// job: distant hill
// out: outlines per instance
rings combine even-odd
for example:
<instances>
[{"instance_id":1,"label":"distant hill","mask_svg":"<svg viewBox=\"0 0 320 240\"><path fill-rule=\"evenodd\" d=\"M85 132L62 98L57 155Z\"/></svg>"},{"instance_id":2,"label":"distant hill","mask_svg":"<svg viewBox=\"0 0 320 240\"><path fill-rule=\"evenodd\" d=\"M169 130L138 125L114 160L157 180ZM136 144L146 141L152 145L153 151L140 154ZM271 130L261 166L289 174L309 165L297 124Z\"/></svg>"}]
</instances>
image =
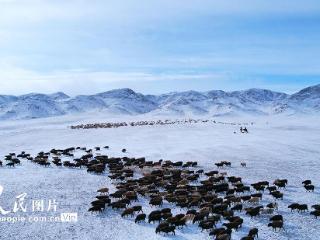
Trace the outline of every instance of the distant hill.
<instances>
[{"instance_id":1,"label":"distant hill","mask_svg":"<svg viewBox=\"0 0 320 240\"><path fill-rule=\"evenodd\" d=\"M285 114L289 115L296 114L320 114L320 84L309 87L291 95L264 89L251 89L240 91L227 92L219 90L215 90L204 92L191 91L179 92L175 92L158 95L144 95L127 88L121 89L117 89L92 95L82 95L71 97L62 92L58 92L53 94L44 94L32 93L20 96L0 95L0 119L4 120L17 119L26 119L47 117L86 112L104 111L110 114L123 114L130 115L150 113L158 115L168 115L172 114L184 116L195 115L220 116L227 115L262 115Z\"/></svg>"}]
</instances>

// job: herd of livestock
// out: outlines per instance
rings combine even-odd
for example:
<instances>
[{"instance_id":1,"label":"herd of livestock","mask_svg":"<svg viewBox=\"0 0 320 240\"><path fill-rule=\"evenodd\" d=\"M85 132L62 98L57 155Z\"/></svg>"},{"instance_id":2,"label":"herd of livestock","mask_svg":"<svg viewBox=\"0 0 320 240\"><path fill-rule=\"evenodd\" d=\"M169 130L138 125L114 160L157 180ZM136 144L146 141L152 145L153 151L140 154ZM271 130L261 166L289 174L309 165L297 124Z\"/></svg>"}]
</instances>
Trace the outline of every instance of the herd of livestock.
<instances>
[{"instance_id":1,"label":"herd of livestock","mask_svg":"<svg viewBox=\"0 0 320 240\"><path fill-rule=\"evenodd\" d=\"M211 236L218 240L230 240L233 232L239 230L244 223L244 219L238 214L243 212L252 218L257 218L261 215L268 215L270 221L268 225L275 231L282 230L286 227L283 216L277 213L279 201L283 199L285 189L288 183L287 179L277 179L272 182L266 181L261 181L250 184L245 184L240 176L228 176L226 171L232 164L228 160L215 163L216 169L208 171L199 167L196 161L181 162L183 161L174 162L169 160L148 161L143 157L139 158L121 157L110 157L100 154L101 146L90 149L83 147L73 147L65 149L53 149L48 152L40 152L34 157L24 152L19 154L11 153L5 156L5 162L0 160L0 166L14 167L21 163L22 158L45 167L53 165L60 167L77 168L86 168L88 173L101 174L106 173L115 185L116 191L110 193L109 188L105 187L97 190L96 200L92 201L89 211L101 213L107 209L115 209L120 212L123 218L132 217L136 223L145 222L155 225L155 233L174 234L177 229L188 227L189 224L196 224L202 231L206 231ZM288 206L292 211L302 212L310 210L307 204L293 203ZM240 239L244 240L252 240L258 237L259 228L251 228L246 235ZM143 198L148 199L149 203L155 210L147 213L143 206L137 203ZM313 192L315 187L309 179L302 182L306 191ZM316 218L320 216L320 204L314 204L310 213ZM261 204L262 198L268 194L275 200L266 203L265 205ZM75 151L81 151L81 157L75 157ZM176 209L180 209L184 213L174 214ZM242 162L240 166L246 168L246 163ZM126 149L121 149L124 154ZM106 145L103 149L109 149Z\"/></svg>"},{"instance_id":2,"label":"herd of livestock","mask_svg":"<svg viewBox=\"0 0 320 240\"><path fill-rule=\"evenodd\" d=\"M71 129L90 129L95 128L93 129L104 128L115 128L124 127L131 126L129 127L143 126L164 125L186 124L207 123L209 122L221 124L238 125L236 123L218 122L214 120L202 119L194 119L188 118L190 119L176 120L156 120L158 121L150 120L151 121L146 120L131 122L116 122L96 123L90 123L86 124L74 125L70 126ZM238 124L239 125L248 125L248 123L241 123L243 124ZM251 125L253 124L252 122Z\"/></svg>"}]
</instances>

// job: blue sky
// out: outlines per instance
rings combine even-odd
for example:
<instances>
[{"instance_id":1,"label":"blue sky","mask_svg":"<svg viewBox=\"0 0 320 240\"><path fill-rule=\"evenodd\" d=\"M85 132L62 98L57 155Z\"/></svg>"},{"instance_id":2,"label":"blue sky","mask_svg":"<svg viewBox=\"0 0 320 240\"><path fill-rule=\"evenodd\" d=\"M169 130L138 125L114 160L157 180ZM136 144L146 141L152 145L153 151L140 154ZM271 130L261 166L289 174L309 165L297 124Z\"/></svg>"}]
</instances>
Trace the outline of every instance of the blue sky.
<instances>
[{"instance_id":1,"label":"blue sky","mask_svg":"<svg viewBox=\"0 0 320 240\"><path fill-rule=\"evenodd\" d=\"M117 0L0 0L0 94L21 94L31 92L49 92L63 91L71 95L96 93L115 88L128 87L144 93L158 93L193 89L203 91L212 89L233 90L252 88L265 88L291 93L307 86L320 83L320 2L316 0L237 0L220 1L214 0L160 0Z\"/></svg>"}]
</instances>

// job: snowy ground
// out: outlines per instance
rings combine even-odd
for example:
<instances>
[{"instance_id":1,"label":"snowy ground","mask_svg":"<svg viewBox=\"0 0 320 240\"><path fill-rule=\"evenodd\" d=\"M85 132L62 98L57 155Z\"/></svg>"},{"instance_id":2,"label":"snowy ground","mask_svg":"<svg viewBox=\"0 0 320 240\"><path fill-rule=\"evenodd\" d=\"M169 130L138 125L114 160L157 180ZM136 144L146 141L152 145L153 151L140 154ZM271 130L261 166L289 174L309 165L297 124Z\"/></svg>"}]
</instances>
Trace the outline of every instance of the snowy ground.
<instances>
[{"instance_id":1,"label":"snowy ground","mask_svg":"<svg viewBox=\"0 0 320 240\"><path fill-rule=\"evenodd\" d=\"M72 124L105 121L113 121L113 119L105 119L100 116L94 119L75 117L68 117L12 122L0 122L0 153L1 159L6 153L24 151L33 154L53 148L64 148L74 146L85 146L89 147L109 145L111 149L104 152L111 156L131 156L140 157L144 156L149 160L169 159L173 161L198 161L200 167L206 170L216 169L214 163L224 159L232 162L232 168L225 169L229 175L241 176L246 184L264 180L272 181L277 178L288 178L289 184L284 193L284 199L280 204L279 213L284 215L286 230L275 233L267 227L268 217L262 217L252 220L240 214L245 220L243 229L233 235L233 239L239 239L247 233L249 228L255 226L259 228L259 239L319 239L320 231L320 219L316 219L308 213L290 213L286 207L293 202L306 203L310 206L314 204L320 204L320 129L319 118L295 118L235 119L220 119L226 122L254 122L254 125L248 127L250 134L233 134L240 126L208 123L185 125L126 127L115 129L103 129L71 130L66 127ZM176 231L176 236L163 237L154 233L155 224L135 224L132 218L122 219L119 212L108 209L102 214L89 214L87 210L95 196L98 188L106 186L112 188L112 184L106 175L89 174L83 169L60 168L53 166L46 168L23 160L22 165L14 168L0 167L0 185L4 187L4 191L0 197L0 206L6 210L12 208L16 195L24 192L28 194L28 201L34 199L55 199L59 203L57 213L68 212L78 212L78 223L20 222L12 223L0 222L0 239L114 239L186 239L210 239L208 233L202 232L194 225L189 225L184 229ZM316 187L315 193L306 193L301 183L304 179L311 179ZM31 213L28 209L28 213L16 213L13 215L52 215L56 213ZM140 201L147 211L151 211L142 197ZM240 161L247 162L248 168L240 168ZM129 150L125 155L120 152L122 148ZM265 197L263 203L270 202L271 198ZM164 207L171 205L165 203Z\"/></svg>"}]
</instances>

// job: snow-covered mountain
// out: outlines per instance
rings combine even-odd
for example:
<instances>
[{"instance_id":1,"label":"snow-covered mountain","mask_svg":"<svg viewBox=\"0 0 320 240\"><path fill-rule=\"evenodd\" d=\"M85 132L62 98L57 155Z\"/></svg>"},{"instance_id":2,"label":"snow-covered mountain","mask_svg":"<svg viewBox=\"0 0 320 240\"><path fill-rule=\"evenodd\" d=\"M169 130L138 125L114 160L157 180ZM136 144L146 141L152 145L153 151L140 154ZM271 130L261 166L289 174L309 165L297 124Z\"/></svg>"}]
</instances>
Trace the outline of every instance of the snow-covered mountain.
<instances>
[{"instance_id":1,"label":"snow-covered mountain","mask_svg":"<svg viewBox=\"0 0 320 240\"><path fill-rule=\"evenodd\" d=\"M291 95L283 93L262 89L251 89L240 91L227 92L219 90L215 90L204 92L191 91L179 92L175 92L158 95L144 95L127 88L113 90L93 95L82 95L71 97L62 92L47 95L35 93L20 96L0 95L0 119L22 119L37 118L87 112L105 112L109 114L127 114L131 115L148 113L157 115L169 115L173 114L186 116L193 115L206 115L210 116L233 115L241 115L246 114L250 115L291 114L320 114L320 84L318 85L309 87Z\"/></svg>"}]
</instances>

